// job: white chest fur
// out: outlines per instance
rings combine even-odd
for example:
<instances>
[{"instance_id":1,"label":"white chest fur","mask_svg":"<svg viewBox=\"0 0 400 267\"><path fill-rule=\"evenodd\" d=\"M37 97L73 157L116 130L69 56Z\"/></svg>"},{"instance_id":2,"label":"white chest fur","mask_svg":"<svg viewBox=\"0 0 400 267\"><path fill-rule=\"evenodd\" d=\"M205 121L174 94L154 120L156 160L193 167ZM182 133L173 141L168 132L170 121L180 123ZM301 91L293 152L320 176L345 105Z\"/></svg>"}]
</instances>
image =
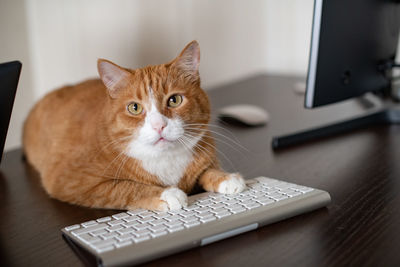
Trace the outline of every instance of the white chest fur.
<instances>
[{"instance_id":1,"label":"white chest fur","mask_svg":"<svg viewBox=\"0 0 400 267\"><path fill-rule=\"evenodd\" d=\"M166 186L176 186L180 180L183 176L186 169L188 165L193 159L192 153L188 150L182 148L172 151L166 151L160 155L148 157L141 157L142 164L144 169L148 172L152 174L157 176L162 183Z\"/></svg>"}]
</instances>

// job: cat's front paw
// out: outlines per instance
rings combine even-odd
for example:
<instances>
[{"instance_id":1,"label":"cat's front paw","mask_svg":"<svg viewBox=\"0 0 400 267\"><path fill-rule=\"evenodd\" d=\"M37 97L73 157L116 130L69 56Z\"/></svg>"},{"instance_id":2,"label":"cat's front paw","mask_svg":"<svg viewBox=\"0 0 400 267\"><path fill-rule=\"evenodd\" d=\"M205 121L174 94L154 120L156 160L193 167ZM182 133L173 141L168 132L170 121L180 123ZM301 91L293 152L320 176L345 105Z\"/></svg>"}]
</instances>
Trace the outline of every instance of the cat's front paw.
<instances>
[{"instance_id":1,"label":"cat's front paw","mask_svg":"<svg viewBox=\"0 0 400 267\"><path fill-rule=\"evenodd\" d=\"M233 174L229 174L227 179L223 181L219 184L217 192L221 193L226 194L234 194L242 192L246 187L245 181L244 180L240 174L234 173Z\"/></svg>"},{"instance_id":2,"label":"cat's front paw","mask_svg":"<svg viewBox=\"0 0 400 267\"><path fill-rule=\"evenodd\" d=\"M171 187L164 190L161 195L160 198L163 202L161 206L161 210L165 211L172 210L177 210L187 206L188 204L187 196L183 191L179 189L174 187Z\"/></svg>"}]
</instances>

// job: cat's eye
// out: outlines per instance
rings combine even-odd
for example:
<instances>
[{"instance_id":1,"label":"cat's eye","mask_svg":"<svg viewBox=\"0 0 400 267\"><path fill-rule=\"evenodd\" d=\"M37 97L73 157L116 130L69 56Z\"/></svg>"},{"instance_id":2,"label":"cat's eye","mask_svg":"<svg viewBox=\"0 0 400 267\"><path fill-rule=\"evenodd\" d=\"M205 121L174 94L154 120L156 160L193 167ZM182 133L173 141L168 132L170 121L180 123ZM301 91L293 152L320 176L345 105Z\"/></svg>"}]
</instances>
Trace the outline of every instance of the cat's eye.
<instances>
[{"instance_id":1,"label":"cat's eye","mask_svg":"<svg viewBox=\"0 0 400 267\"><path fill-rule=\"evenodd\" d=\"M169 97L168 102L169 103L167 103L169 107L177 107L182 103L183 99L182 95L176 94Z\"/></svg>"},{"instance_id":2,"label":"cat's eye","mask_svg":"<svg viewBox=\"0 0 400 267\"><path fill-rule=\"evenodd\" d=\"M130 113L134 115L138 115L142 113L143 109L141 105L138 103L133 102L129 104L128 103L127 109L129 112Z\"/></svg>"}]
</instances>

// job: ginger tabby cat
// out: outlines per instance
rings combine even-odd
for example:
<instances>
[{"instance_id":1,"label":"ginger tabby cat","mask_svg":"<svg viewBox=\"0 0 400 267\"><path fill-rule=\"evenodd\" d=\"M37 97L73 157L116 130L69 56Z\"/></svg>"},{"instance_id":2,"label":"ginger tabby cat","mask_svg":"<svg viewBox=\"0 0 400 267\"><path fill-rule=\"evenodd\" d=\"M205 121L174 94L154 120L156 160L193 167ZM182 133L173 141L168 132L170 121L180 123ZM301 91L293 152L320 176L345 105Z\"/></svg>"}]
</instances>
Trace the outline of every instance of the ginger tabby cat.
<instances>
[{"instance_id":1,"label":"ginger tabby cat","mask_svg":"<svg viewBox=\"0 0 400 267\"><path fill-rule=\"evenodd\" d=\"M187 45L178 57L169 63L132 70L123 68L103 59L98 60L98 69L101 79L89 80L73 86L68 86L51 92L38 102L29 115L25 123L23 140L25 153L28 160L39 172L43 186L51 197L74 204L98 208L127 209L141 208L164 211L178 209L187 206L187 195L198 182L205 190L231 194L242 191L246 186L240 174L230 174L221 170L217 162L214 141L208 129L208 124L210 117L210 108L207 95L200 87L199 67L200 53L198 42L194 41Z\"/></svg>"}]
</instances>

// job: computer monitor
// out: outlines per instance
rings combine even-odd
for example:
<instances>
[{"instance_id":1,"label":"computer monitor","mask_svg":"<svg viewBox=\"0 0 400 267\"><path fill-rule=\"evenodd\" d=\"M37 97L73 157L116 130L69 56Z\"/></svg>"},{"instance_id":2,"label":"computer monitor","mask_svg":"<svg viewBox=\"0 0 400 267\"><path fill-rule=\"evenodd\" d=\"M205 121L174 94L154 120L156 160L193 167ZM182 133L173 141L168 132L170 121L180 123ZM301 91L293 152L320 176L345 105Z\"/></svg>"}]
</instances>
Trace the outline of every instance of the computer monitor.
<instances>
[{"instance_id":1,"label":"computer monitor","mask_svg":"<svg viewBox=\"0 0 400 267\"><path fill-rule=\"evenodd\" d=\"M394 62L399 38L400 20L400 6L399 1L379 0L315 0L310 55L305 102L305 108L312 108L336 102L361 95L370 91L378 91L390 87L390 77L386 76L387 67Z\"/></svg>"},{"instance_id":2,"label":"computer monitor","mask_svg":"<svg viewBox=\"0 0 400 267\"><path fill-rule=\"evenodd\" d=\"M385 91L391 87L391 71L393 67L399 67L395 60L399 37L400 23L400 0L315 0L308 74L306 86L305 108L313 108L360 96L367 92L374 91L374 92ZM333 135L374 124L391 123L400 123L400 110L389 108L332 124L297 133L273 138L272 147L277 149L322 137Z\"/></svg>"},{"instance_id":3,"label":"computer monitor","mask_svg":"<svg viewBox=\"0 0 400 267\"><path fill-rule=\"evenodd\" d=\"M15 96L20 74L22 64L18 61L11 62L0 64L0 162L1 162L3 151L10 119Z\"/></svg>"}]
</instances>

